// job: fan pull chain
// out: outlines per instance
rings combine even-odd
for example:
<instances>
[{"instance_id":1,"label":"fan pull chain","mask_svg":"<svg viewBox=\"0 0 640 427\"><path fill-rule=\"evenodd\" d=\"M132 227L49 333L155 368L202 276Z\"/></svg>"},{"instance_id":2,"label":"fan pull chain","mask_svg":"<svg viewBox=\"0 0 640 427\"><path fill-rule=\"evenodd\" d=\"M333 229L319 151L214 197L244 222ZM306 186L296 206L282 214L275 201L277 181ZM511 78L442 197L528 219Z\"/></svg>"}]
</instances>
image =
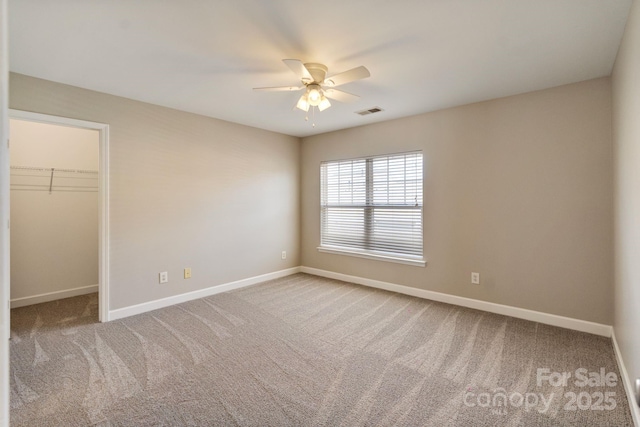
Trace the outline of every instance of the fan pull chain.
<instances>
[{"instance_id":1,"label":"fan pull chain","mask_svg":"<svg viewBox=\"0 0 640 427\"><path fill-rule=\"evenodd\" d=\"M311 106L312 116L312 127L315 128L315 106ZM307 113L305 116L305 121L309 121L309 117L308 112Z\"/></svg>"}]
</instances>

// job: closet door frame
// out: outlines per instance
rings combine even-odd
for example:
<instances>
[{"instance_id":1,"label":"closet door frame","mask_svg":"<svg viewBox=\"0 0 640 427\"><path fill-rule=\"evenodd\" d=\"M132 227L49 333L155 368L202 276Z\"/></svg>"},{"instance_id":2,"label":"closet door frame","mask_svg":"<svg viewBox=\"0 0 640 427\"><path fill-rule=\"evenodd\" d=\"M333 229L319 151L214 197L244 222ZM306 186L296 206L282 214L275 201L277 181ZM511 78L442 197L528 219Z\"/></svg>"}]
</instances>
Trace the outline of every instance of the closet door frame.
<instances>
[{"instance_id":1,"label":"closet door frame","mask_svg":"<svg viewBox=\"0 0 640 427\"><path fill-rule=\"evenodd\" d=\"M99 300L99 322L109 322L109 196L109 161L108 157L109 151L109 125L100 123L25 111L9 109L9 118L40 123L59 125L84 129L97 130L99 134L99 169L98 173L99 187Z\"/></svg>"}]
</instances>

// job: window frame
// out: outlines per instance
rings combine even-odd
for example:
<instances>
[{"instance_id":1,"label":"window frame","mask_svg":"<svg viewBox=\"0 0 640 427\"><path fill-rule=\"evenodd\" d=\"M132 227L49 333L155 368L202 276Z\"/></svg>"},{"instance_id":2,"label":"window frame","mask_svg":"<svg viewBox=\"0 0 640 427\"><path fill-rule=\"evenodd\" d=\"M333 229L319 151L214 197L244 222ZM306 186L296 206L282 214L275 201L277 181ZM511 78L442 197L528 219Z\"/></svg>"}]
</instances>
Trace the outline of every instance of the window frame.
<instances>
[{"instance_id":1,"label":"window frame","mask_svg":"<svg viewBox=\"0 0 640 427\"><path fill-rule=\"evenodd\" d=\"M426 262L424 254L424 156L422 150L373 155L344 159L320 161L320 176L319 187L320 193L320 245L316 248L319 252L351 256L417 266L426 267ZM374 176L373 165L373 159L392 158L396 156L405 156L419 153L421 157L421 171L420 184L422 195L419 207L421 235L421 254L417 255L405 253L388 252L379 250L335 245L323 243L325 223L325 209L331 207L328 203L323 203L325 195L324 190L323 168L330 164L338 164L342 162L350 162L365 161L365 189L366 199L364 204L354 204L354 209L363 209L363 222L362 229L364 242L368 242L371 236L374 213L376 209L407 209L407 204L373 204L373 196ZM345 206L338 204L332 207L339 207ZM406 186L406 179L402 184ZM402 170L406 172L406 167Z\"/></svg>"}]
</instances>

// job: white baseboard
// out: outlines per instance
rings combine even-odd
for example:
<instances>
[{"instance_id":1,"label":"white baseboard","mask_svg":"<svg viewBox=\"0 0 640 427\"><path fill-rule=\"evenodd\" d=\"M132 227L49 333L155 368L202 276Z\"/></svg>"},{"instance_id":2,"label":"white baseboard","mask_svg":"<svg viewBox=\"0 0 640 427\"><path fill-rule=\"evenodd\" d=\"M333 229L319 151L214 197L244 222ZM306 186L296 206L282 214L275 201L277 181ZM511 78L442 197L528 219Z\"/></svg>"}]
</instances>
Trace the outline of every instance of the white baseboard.
<instances>
[{"instance_id":1,"label":"white baseboard","mask_svg":"<svg viewBox=\"0 0 640 427\"><path fill-rule=\"evenodd\" d=\"M625 366L615 335L615 329L612 332L612 340L620 374L621 375L626 394L627 394L628 402L635 427L640 427L640 409L634 400L634 394L635 396L634 388Z\"/></svg>"},{"instance_id":2,"label":"white baseboard","mask_svg":"<svg viewBox=\"0 0 640 427\"><path fill-rule=\"evenodd\" d=\"M510 306L473 299L395 284L313 268L302 266L299 270L304 273L335 279L400 293L426 299L489 312L560 327L607 337L611 337L612 326L581 320Z\"/></svg>"},{"instance_id":3,"label":"white baseboard","mask_svg":"<svg viewBox=\"0 0 640 427\"><path fill-rule=\"evenodd\" d=\"M283 277L300 272L300 266L278 271L248 278L199 290L160 299L131 306L109 311L108 321L115 320L143 313L173 305L213 295L256 284L262 282Z\"/></svg>"},{"instance_id":4,"label":"white baseboard","mask_svg":"<svg viewBox=\"0 0 640 427\"><path fill-rule=\"evenodd\" d=\"M614 349L635 425L640 427L640 414L637 406L633 401L633 388L630 382L611 326L520 308L431 291L390 283L313 268L303 266L295 267L191 292L110 311L108 320L115 320L147 312L180 303L221 293L294 274L300 272L386 290L431 300L489 312L593 334L612 338ZM94 288L97 292L97 286L88 288Z\"/></svg>"},{"instance_id":5,"label":"white baseboard","mask_svg":"<svg viewBox=\"0 0 640 427\"><path fill-rule=\"evenodd\" d=\"M100 286L96 285L88 286L53 292L46 293L33 296L18 298L9 300L11 309L25 306L47 302L71 297L93 293L98 292Z\"/></svg>"}]
</instances>

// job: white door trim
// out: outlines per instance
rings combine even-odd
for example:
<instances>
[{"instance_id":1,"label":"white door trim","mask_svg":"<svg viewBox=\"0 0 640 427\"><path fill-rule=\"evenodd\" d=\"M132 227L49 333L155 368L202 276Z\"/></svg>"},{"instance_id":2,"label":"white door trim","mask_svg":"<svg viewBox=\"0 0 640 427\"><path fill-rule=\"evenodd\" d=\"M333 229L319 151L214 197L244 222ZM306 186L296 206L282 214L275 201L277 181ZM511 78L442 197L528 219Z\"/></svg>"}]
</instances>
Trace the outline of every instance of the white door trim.
<instances>
[{"instance_id":1,"label":"white door trim","mask_svg":"<svg viewBox=\"0 0 640 427\"><path fill-rule=\"evenodd\" d=\"M9 173L10 169L8 151L9 124L8 115L9 74L8 53L8 33L7 0L0 0L0 427L9 427L10 396L9 340L10 334L9 291L10 287L9 228L9 194L10 190L9 183Z\"/></svg>"},{"instance_id":2,"label":"white door trim","mask_svg":"<svg viewBox=\"0 0 640 427\"><path fill-rule=\"evenodd\" d=\"M25 111L9 109L9 118L36 122L74 127L99 131L99 256L99 321L104 322L109 321L109 196L109 148L109 125L100 123Z\"/></svg>"}]
</instances>

